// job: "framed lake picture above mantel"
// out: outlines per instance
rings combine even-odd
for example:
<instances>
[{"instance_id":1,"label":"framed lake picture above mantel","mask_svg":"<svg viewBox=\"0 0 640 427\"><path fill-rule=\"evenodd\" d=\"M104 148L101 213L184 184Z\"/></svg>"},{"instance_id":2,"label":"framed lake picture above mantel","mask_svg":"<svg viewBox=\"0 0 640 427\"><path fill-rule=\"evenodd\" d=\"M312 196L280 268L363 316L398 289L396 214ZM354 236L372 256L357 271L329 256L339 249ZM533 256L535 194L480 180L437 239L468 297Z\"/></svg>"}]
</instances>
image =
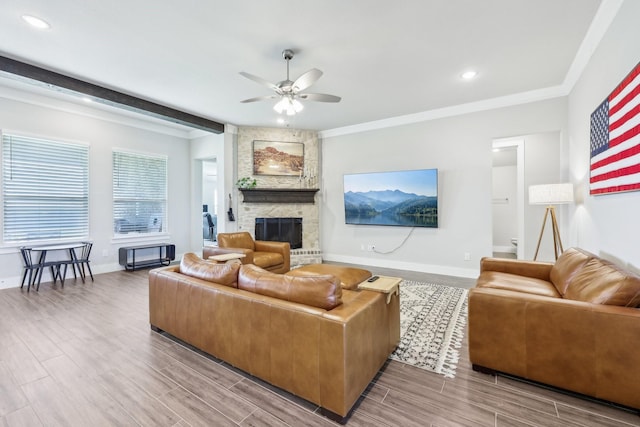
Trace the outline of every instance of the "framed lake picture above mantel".
<instances>
[{"instance_id":1,"label":"framed lake picture above mantel","mask_svg":"<svg viewBox=\"0 0 640 427\"><path fill-rule=\"evenodd\" d=\"M253 175L268 175L291 176L301 177L304 169L304 144L297 142L282 142L258 140L253 140Z\"/></svg>"}]
</instances>

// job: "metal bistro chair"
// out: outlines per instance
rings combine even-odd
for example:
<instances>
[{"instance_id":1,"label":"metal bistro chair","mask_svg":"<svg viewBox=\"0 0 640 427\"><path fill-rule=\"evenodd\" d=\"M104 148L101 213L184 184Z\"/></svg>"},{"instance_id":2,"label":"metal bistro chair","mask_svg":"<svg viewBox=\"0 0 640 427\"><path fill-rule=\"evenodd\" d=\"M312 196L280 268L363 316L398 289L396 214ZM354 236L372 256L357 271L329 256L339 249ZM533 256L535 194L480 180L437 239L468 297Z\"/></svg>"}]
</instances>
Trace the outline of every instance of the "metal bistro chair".
<instances>
[{"instance_id":1,"label":"metal bistro chair","mask_svg":"<svg viewBox=\"0 0 640 427\"><path fill-rule=\"evenodd\" d=\"M30 291L31 286L34 286L36 291L38 291L42 277L43 269L50 266L53 283L56 283L59 278L63 287L64 285L64 277L60 270L62 265L64 265L64 273L66 276L66 263L62 262L50 262L42 263L39 261L34 263L32 253L33 248L27 247L20 247L24 270L20 288L23 288L25 280L27 276L27 271L29 274L29 278L27 291ZM35 270L35 276L33 275Z\"/></svg>"},{"instance_id":2,"label":"metal bistro chair","mask_svg":"<svg viewBox=\"0 0 640 427\"><path fill-rule=\"evenodd\" d=\"M92 282L94 280L90 266L90 255L92 248L93 242L83 242L84 246L82 247L79 255L74 262L77 266L83 281L84 282L86 276L85 265L89 272Z\"/></svg>"},{"instance_id":3,"label":"metal bistro chair","mask_svg":"<svg viewBox=\"0 0 640 427\"><path fill-rule=\"evenodd\" d=\"M40 268L40 264L33 262L32 249L28 247L20 247L21 254L23 262L23 266L24 270L21 283L21 288L23 288L26 277L28 272L29 277L28 286L27 290L29 291L32 284L35 285L35 280L38 276ZM35 278L33 275L35 269Z\"/></svg>"}]
</instances>

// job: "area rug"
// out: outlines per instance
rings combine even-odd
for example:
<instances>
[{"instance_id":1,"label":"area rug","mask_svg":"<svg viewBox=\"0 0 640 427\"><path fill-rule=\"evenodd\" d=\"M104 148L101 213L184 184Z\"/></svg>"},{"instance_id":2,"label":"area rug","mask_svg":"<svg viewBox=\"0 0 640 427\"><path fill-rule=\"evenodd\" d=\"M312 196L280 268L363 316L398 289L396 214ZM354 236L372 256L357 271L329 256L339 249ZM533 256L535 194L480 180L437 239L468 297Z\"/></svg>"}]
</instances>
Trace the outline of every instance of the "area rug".
<instances>
[{"instance_id":1,"label":"area rug","mask_svg":"<svg viewBox=\"0 0 640 427\"><path fill-rule=\"evenodd\" d=\"M452 378L454 377L459 357L459 352L464 336L464 329L467 319L467 289L405 280L400 284L400 321L401 337L399 346L389 358Z\"/></svg>"}]
</instances>

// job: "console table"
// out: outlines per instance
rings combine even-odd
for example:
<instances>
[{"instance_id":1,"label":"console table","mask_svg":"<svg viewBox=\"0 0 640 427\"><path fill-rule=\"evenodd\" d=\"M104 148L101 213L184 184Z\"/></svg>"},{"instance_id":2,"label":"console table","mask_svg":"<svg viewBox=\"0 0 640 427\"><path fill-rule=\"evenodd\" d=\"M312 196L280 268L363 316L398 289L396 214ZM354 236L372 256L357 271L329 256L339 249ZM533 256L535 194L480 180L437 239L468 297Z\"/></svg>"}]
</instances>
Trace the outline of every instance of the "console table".
<instances>
[{"instance_id":1,"label":"console table","mask_svg":"<svg viewBox=\"0 0 640 427\"><path fill-rule=\"evenodd\" d=\"M125 267L125 270L133 271L137 269L155 266L165 266L169 265L171 261L175 259L175 245L168 243L155 243L157 244L152 244L132 246L123 247L119 248L119 264ZM157 257L140 260L136 260L136 251L146 250L147 249L158 249Z\"/></svg>"}]
</instances>

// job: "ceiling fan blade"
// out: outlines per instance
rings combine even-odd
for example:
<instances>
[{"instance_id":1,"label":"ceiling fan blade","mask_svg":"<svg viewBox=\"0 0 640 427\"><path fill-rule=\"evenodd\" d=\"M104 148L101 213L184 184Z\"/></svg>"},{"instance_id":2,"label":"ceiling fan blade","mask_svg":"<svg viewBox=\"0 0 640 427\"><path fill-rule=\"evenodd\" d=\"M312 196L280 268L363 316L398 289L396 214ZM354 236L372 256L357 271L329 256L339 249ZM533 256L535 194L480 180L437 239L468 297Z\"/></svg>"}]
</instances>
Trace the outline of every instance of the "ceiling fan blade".
<instances>
[{"instance_id":1,"label":"ceiling fan blade","mask_svg":"<svg viewBox=\"0 0 640 427\"><path fill-rule=\"evenodd\" d=\"M269 88L273 90L277 90L278 88L275 84L268 81L262 78L249 73L244 72L240 72L241 75L260 84L268 87Z\"/></svg>"},{"instance_id":2,"label":"ceiling fan blade","mask_svg":"<svg viewBox=\"0 0 640 427\"><path fill-rule=\"evenodd\" d=\"M296 79L292 85L294 92L302 91L310 86L318 80L322 76L323 72L314 68L306 72Z\"/></svg>"},{"instance_id":3,"label":"ceiling fan blade","mask_svg":"<svg viewBox=\"0 0 640 427\"><path fill-rule=\"evenodd\" d=\"M261 101L279 98L280 96L275 94L273 95L268 95L251 98L241 101L241 103L248 103L252 102Z\"/></svg>"},{"instance_id":4,"label":"ceiling fan blade","mask_svg":"<svg viewBox=\"0 0 640 427\"><path fill-rule=\"evenodd\" d=\"M297 96L302 99L311 101L324 102L341 102L341 97L336 96L332 95L315 93L306 93L304 94L298 94Z\"/></svg>"}]
</instances>

